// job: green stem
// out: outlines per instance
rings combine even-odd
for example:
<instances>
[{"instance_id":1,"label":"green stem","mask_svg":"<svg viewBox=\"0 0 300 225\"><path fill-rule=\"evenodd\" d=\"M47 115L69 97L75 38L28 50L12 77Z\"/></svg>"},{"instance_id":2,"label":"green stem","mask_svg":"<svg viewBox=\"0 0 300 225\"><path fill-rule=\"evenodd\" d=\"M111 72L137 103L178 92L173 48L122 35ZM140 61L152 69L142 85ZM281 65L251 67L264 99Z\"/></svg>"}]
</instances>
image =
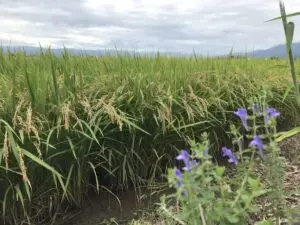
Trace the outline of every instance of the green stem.
<instances>
[{"instance_id":1,"label":"green stem","mask_svg":"<svg viewBox=\"0 0 300 225\"><path fill-rule=\"evenodd\" d=\"M299 88L297 83L295 70L293 54L292 49L292 37L287 37L291 34L288 34L288 25L287 18L284 5L282 1L280 1L280 9L283 26L286 40L286 49L288 57L290 68L290 70L294 85L296 94L296 101L299 107L300 105L300 97Z\"/></svg>"},{"instance_id":2,"label":"green stem","mask_svg":"<svg viewBox=\"0 0 300 225\"><path fill-rule=\"evenodd\" d=\"M290 70L292 77L296 93L296 100L299 107L300 105L300 95L299 88L297 82L295 70L295 68L292 49L291 47L287 49L288 57L289 58Z\"/></svg>"},{"instance_id":3,"label":"green stem","mask_svg":"<svg viewBox=\"0 0 300 225\"><path fill-rule=\"evenodd\" d=\"M245 186L249 176L250 171L252 170L252 166L255 154L255 153L253 150L252 153L250 161L249 167L246 174L245 175L240 188L240 191L236 197L235 198L235 199L232 204L232 207L234 207L240 198L242 194L242 191L241 190L243 190Z\"/></svg>"}]
</instances>

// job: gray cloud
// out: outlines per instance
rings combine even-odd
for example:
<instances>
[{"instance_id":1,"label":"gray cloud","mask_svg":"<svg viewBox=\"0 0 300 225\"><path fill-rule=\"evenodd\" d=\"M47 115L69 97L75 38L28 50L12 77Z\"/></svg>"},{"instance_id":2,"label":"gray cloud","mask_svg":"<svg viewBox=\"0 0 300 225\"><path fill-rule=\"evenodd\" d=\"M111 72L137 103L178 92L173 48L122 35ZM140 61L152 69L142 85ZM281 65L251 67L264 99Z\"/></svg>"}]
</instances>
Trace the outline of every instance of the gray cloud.
<instances>
[{"instance_id":1,"label":"gray cloud","mask_svg":"<svg viewBox=\"0 0 300 225\"><path fill-rule=\"evenodd\" d=\"M2 22L0 26L0 39L4 44L10 41L14 44L38 45L39 41L43 45L50 45L60 47L64 44L68 47L93 48L119 48L128 48L175 51L186 51L190 52L194 49L203 53L219 54L228 52L232 46L238 51L243 51L247 48L250 52L254 48L266 48L276 44L283 43L284 39L281 22L264 23L264 21L279 14L278 4L277 0L246 0L242 1L236 0L229 1L219 0L186 0L183 5L180 0L151 0L119 1L115 0L107 1L89 1L79 0L75 1L65 0L42 1L34 0L13 1L7 0L0 0L0 18ZM300 11L300 4L290 0L286 0L287 9ZM296 26L300 21L297 16L292 20L296 22L295 41L300 41L300 34Z\"/></svg>"}]
</instances>

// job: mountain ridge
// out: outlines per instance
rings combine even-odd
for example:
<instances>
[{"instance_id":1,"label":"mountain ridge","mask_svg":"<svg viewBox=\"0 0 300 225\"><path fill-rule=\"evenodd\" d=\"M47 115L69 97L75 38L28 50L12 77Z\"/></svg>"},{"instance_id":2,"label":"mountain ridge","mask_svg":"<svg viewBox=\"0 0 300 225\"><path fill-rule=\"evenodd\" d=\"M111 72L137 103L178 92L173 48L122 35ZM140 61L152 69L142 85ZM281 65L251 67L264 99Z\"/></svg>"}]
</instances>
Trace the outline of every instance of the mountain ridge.
<instances>
[{"instance_id":1,"label":"mountain ridge","mask_svg":"<svg viewBox=\"0 0 300 225\"><path fill-rule=\"evenodd\" d=\"M256 57L254 58L261 57L275 57L282 58L287 56L285 44L279 44L281 45L276 45L270 48L266 49L262 49L253 51L251 54L248 55L251 57ZM292 48L294 57L300 57L300 42L297 42L292 44Z\"/></svg>"},{"instance_id":2,"label":"mountain ridge","mask_svg":"<svg viewBox=\"0 0 300 225\"><path fill-rule=\"evenodd\" d=\"M163 55L174 56L191 56L195 53L171 52L172 51L167 52L163 52L158 51L154 52L144 51L126 50L98 49L98 50L71 48L65 48L73 55L82 55L97 56L112 55L116 55L124 53L137 53L143 55L143 54L148 55L155 55L159 52L159 54ZM286 51L286 47L283 43L266 49L261 49L252 51L247 53L247 56L251 58L269 58L271 57L282 58L287 56ZM12 53L18 51L25 51L26 54L35 54L40 53L42 49L44 53L48 49L43 47L21 46L16 46L10 47L6 46L2 46L2 50L5 52L10 52ZM294 57L300 57L300 42L295 42L292 46ZM64 52L64 48L51 48L52 53L56 55L60 55ZM238 54L232 54L235 55L245 55L245 53L240 53ZM225 56L227 55L222 55Z\"/></svg>"}]
</instances>

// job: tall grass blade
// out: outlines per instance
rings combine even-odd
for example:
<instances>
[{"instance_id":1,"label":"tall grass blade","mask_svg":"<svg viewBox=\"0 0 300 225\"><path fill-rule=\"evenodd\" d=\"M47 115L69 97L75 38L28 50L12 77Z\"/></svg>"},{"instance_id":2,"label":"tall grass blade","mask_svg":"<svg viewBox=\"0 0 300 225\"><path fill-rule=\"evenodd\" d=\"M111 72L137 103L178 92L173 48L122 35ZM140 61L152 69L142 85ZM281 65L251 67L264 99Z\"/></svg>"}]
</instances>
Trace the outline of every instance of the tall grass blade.
<instances>
[{"instance_id":1,"label":"tall grass blade","mask_svg":"<svg viewBox=\"0 0 300 225\"><path fill-rule=\"evenodd\" d=\"M285 15L286 18L290 17L299 16L300 14L300 12L297 12L293 13ZM280 16L266 21L264 22L268 22L278 20L283 19L283 16Z\"/></svg>"}]
</instances>

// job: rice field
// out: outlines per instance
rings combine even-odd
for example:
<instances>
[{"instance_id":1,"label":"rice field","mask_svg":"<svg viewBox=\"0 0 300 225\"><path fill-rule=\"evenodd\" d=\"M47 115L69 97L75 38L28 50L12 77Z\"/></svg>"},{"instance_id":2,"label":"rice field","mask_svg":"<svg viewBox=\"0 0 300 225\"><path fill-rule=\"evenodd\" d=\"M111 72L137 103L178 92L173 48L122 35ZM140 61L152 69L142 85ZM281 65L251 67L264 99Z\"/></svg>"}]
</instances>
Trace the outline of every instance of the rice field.
<instances>
[{"instance_id":1,"label":"rice field","mask_svg":"<svg viewBox=\"0 0 300 225\"><path fill-rule=\"evenodd\" d=\"M238 120L232 115L236 108L242 106L246 107L252 98L267 102L281 112L279 123L279 130L285 130L298 124L299 117L287 60L253 59L245 57L237 58L212 58L197 56L185 57L151 56L123 53L112 56L91 57L86 55L73 56L66 51L60 56L53 55L49 50L36 55L27 55L23 52L10 54L0 50L0 150L0 222L8 224L50 224L67 210L81 206L91 188L96 191L107 190L134 189L140 186L162 181L166 168L173 167L178 150L188 146L190 140L198 140L202 132L208 132L210 140L214 143L213 154L216 161L220 162L219 148L228 142L227 131L231 123ZM300 61L295 61L296 71L300 71Z\"/></svg>"}]
</instances>

